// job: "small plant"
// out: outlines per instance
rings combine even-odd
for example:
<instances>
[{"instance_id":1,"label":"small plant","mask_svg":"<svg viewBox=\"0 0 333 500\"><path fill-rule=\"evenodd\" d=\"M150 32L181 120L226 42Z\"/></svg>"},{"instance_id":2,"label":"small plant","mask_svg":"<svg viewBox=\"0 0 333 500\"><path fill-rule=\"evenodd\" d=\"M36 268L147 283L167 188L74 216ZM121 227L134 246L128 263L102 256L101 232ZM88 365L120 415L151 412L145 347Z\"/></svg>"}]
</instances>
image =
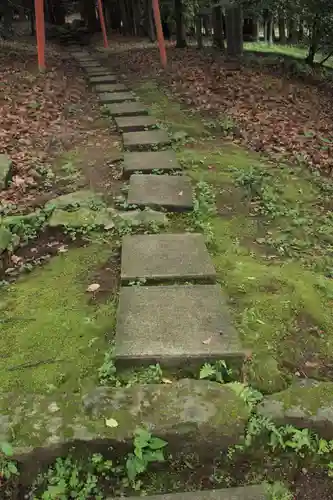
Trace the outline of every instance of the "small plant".
<instances>
[{"instance_id":1,"label":"small plant","mask_svg":"<svg viewBox=\"0 0 333 500\"><path fill-rule=\"evenodd\" d=\"M2 442L0 445L0 488L3 480L8 481L14 476L18 476L18 469L16 464L11 458L13 455L13 449L10 444L6 442Z\"/></svg>"},{"instance_id":2,"label":"small plant","mask_svg":"<svg viewBox=\"0 0 333 500\"><path fill-rule=\"evenodd\" d=\"M119 386L120 383L117 377L117 372L113 357L113 350L105 352L104 358L104 362L98 370L98 374L99 382L103 385L112 385Z\"/></svg>"},{"instance_id":3,"label":"small plant","mask_svg":"<svg viewBox=\"0 0 333 500\"><path fill-rule=\"evenodd\" d=\"M140 488L141 483L136 481L137 477L148 469L149 463L162 462L165 460L164 453L164 449L167 445L167 442L157 437L152 436L150 432L145 429L140 428L135 431L135 435L133 443L134 447L134 453L129 453L126 462L126 467L127 475L131 485L136 489Z\"/></svg>"},{"instance_id":4,"label":"small plant","mask_svg":"<svg viewBox=\"0 0 333 500\"><path fill-rule=\"evenodd\" d=\"M272 500L293 500L294 496L293 495L282 482L276 482L272 484L267 484L265 489L269 499Z\"/></svg>"},{"instance_id":5,"label":"small plant","mask_svg":"<svg viewBox=\"0 0 333 500\"><path fill-rule=\"evenodd\" d=\"M216 214L215 194L210 185L204 181L200 181L197 185L194 195L193 211L190 219L194 230L200 229L204 234L207 244L212 244L214 241L214 233L211 221L211 217Z\"/></svg>"},{"instance_id":6,"label":"small plant","mask_svg":"<svg viewBox=\"0 0 333 500\"><path fill-rule=\"evenodd\" d=\"M218 382L222 384L229 380L232 374L232 369L228 368L226 362L223 360L218 360L214 364L206 363L201 367L199 377L201 379L207 379Z\"/></svg>"}]
</instances>

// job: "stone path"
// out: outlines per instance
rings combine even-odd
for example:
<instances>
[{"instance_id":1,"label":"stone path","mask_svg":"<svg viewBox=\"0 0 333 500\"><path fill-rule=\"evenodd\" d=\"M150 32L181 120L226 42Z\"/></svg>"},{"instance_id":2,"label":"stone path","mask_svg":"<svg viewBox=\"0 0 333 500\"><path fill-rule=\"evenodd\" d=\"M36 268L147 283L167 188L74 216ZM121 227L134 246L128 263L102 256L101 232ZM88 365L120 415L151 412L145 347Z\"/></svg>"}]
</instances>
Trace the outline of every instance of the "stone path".
<instances>
[{"instance_id":1,"label":"stone path","mask_svg":"<svg viewBox=\"0 0 333 500\"><path fill-rule=\"evenodd\" d=\"M212 491L204 491L173 494L162 495L147 497L151 500L265 500L269 498L268 494L266 494L264 486L258 486L248 486L235 488L231 488ZM127 500L135 500L134 497Z\"/></svg>"},{"instance_id":2,"label":"stone path","mask_svg":"<svg viewBox=\"0 0 333 500\"><path fill-rule=\"evenodd\" d=\"M115 341L115 359L130 364L156 363L183 366L193 361L200 363L218 359L231 359L241 365L244 357L237 331L232 326L220 287L215 281L216 273L201 234L177 234L132 235L123 237L121 271L121 286ZM73 54L87 74L91 84L115 121L118 130L122 132L124 148L123 177L129 180L128 203L142 209L146 207L173 212L191 211L193 207L192 185L189 178L182 173L175 154L170 148L171 140L166 131L158 129L158 124L149 114L149 110L138 101L134 93L130 92L117 78L86 53ZM129 286L138 280L146 286Z\"/></svg>"}]
</instances>

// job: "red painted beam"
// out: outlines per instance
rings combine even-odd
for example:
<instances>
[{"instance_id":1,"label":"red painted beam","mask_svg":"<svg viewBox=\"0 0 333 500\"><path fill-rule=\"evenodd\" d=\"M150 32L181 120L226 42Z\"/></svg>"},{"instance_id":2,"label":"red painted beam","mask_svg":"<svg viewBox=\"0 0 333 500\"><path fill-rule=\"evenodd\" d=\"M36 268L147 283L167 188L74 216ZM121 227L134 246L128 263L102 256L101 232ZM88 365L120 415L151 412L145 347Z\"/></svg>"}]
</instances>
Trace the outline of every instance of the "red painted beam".
<instances>
[{"instance_id":1,"label":"red painted beam","mask_svg":"<svg viewBox=\"0 0 333 500\"><path fill-rule=\"evenodd\" d=\"M99 0L97 1L98 5L99 17L102 31L103 37L103 42L104 48L108 48L108 41L106 27L104 15L103 8L102 0Z\"/></svg>"}]
</instances>

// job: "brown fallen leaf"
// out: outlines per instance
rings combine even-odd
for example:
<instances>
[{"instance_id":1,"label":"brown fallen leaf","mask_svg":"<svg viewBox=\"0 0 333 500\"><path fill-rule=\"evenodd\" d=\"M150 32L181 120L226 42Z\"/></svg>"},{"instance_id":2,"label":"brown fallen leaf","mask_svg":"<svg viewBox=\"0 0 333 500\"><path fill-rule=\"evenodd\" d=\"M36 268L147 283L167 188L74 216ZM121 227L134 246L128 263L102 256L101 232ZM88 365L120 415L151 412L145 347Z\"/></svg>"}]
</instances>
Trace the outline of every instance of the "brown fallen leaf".
<instances>
[{"instance_id":1,"label":"brown fallen leaf","mask_svg":"<svg viewBox=\"0 0 333 500\"><path fill-rule=\"evenodd\" d=\"M212 339L212 337L210 337L207 339L202 341L203 344L208 345L209 345Z\"/></svg>"}]
</instances>

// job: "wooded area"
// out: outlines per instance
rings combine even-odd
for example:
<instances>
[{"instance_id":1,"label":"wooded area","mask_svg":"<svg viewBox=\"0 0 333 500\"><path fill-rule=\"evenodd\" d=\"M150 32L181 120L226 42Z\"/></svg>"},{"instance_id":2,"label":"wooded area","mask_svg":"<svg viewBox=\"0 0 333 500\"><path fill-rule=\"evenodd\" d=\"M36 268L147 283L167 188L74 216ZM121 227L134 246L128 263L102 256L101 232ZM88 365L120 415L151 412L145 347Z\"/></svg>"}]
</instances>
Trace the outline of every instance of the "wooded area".
<instances>
[{"instance_id":1,"label":"wooded area","mask_svg":"<svg viewBox=\"0 0 333 500\"><path fill-rule=\"evenodd\" d=\"M213 36L213 43L231 58L239 57L242 53L243 41L255 41L264 40L268 43L301 44L308 47L307 63L314 64L315 56L318 52L324 55L323 63L333 53L333 3L329 0L299 0L295 2L288 0L226 0L216 3L212 0L197 0L193 2L189 0L161 0L160 4L163 30L166 40L175 35L178 49L186 47L189 39L196 35L198 47L202 48L204 39ZM105 0L104 5L105 16L109 30L125 35L149 37L151 41L155 41L156 36L152 8L152 0ZM45 0L45 19L47 23L64 28L73 28L82 32L94 33L100 29L96 4L90 0L81 0L77 2L66 0ZM1 16L0 35L6 39L11 36L13 19L26 20L31 19L32 33L34 29L34 0L1 0ZM79 14L82 19L75 19L71 24L67 22L65 17L75 13Z\"/></svg>"}]
</instances>

